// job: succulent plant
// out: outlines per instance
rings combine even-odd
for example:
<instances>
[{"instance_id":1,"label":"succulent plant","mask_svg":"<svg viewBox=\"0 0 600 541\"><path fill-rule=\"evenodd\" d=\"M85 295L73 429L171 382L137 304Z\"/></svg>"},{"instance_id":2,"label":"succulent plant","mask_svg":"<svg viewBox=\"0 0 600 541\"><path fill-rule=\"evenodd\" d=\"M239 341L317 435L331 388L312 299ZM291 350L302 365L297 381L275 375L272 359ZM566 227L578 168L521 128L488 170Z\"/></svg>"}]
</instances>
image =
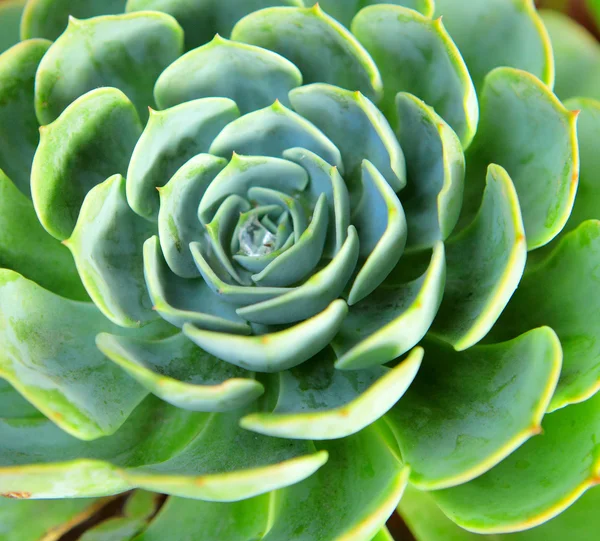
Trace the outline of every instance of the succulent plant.
<instances>
[{"instance_id":1,"label":"succulent plant","mask_svg":"<svg viewBox=\"0 0 600 541\"><path fill-rule=\"evenodd\" d=\"M591 539L597 489L552 521L600 480L600 295L600 217L595 148L600 124L600 48L583 29L559 13L538 14L531 0L368 0L115 0L28 0L20 21L20 41L0 55L0 493L30 502L1 501L8 540L35 540L51 527L56 534L89 517L113 495L136 489L121 516L84 535L87 540L310 541L392 539L384 524L396 506L419 541L459 540L526 530L515 539L562 539L575 522L583 539ZM23 2L0 4L0 28L13 28ZM155 517L156 492L170 497Z\"/></svg>"}]
</instances>

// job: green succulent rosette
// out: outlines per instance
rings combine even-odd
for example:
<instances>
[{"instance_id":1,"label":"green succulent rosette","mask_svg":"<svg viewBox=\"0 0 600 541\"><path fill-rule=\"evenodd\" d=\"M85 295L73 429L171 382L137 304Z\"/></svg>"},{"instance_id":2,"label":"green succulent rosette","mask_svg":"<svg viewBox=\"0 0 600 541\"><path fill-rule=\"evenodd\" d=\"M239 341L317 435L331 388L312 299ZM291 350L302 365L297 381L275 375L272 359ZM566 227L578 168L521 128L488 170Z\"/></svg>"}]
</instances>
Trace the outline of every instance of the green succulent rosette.
<instances>
[{"instance_id":1,"label":"green succulent rosette","mask_svg":"<svg viewBox=\"0 0 600 541\"><path fill-rule=\"evenodd\" d=\"M528 0L401 0L389 2L281 0L33 0L0 5L0 28L20 26L21 41L0 54L0 444L0 493L48 502L1 502L0 513L16 522L38 504L40 523L19 531L19 541L40 539L40 528L87 518L109 496L136 489L123 516L88 539L240 541L390 540L385 521L397 506L419 541L455 540L526 530L518 539L559 539L577 517L589 516L598 491L592 490L562 516L534 529L571 506L600 479L600 348L600 221L595 144L600 133L600 48L583 30L560 14L539 14ZM151 491L170 495L165 507L154 517Z\"/></svg>"}]
</instances>

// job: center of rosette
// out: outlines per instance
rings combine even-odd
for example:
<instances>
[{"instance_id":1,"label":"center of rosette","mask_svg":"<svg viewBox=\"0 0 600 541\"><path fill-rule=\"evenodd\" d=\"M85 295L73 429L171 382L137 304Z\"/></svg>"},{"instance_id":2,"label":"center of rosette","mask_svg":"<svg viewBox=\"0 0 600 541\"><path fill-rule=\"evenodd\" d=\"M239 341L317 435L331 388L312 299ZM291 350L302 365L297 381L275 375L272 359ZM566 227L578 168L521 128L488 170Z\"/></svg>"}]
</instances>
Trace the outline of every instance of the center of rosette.
<instances>
[{"instance_id":1,"label":"center of rosette","mask_svg":"<svg viewBox=\"0 0 600 541\"><path fill-rule=\"evenodd\" d=\"M249 113L227 123L210 145L209 152L197 154L183 165L159 191L158 236L147 245L145 255L145 276L154 305L162 316L180 324L186 320L203 329L227 330L235 324L234 332L265 332L258 325L286 325L314 318L343 296L350 305L368 296L383 281L400 259L406 240L406 224L403 210L395 191L404 184L392 172L385 156L401 156L401 151L373 143L379 150L371 152L386 176L368 159L353 159L354 152L347 153L349 163L344 165L339 148L317 126L276 101L271 107ZM374 106L353 93L321 85L314 88L313 93L334 93L366 123L374 113ZM213 111L217 107L230 112L231 100L208 98L173 108L178 116L182 107ZM350 197L348 184L361 187Z\"/></svg>"},{"instance_id":2,"label":"center of rosette","mask_svg":"<svg viewBox=\"0 0 600 541\"><path fill-rule=\"evenodd\" d=\"M259 256L269 254L275 250L276 236L276 227L267 215L261 222L255 215L239 227L238 240L241 254L249 256Z\"/></svg>"}]
</instances>

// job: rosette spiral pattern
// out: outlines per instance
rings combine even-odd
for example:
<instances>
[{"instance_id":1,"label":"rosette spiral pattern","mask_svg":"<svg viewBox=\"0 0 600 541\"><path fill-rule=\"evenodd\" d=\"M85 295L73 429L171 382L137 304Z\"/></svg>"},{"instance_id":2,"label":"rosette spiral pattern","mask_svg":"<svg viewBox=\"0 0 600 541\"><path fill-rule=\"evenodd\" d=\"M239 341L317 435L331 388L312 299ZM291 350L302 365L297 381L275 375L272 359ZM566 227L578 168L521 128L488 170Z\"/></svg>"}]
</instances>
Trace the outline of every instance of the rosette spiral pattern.
<instances>
[{"instance_id":1,"label":"rosette spiral pattern","mask_svg":"<svg viewBox=\"0 0 600 541\"><path fill-rule=\"evenodd\" d=\"M563 511L598 480L600 298L595 294L600 243L593 146L600 126L599 104L587 96L562 103L553 92L556 54L557 89L567 81L568 51L553 50L548 30L530 0L399 0L394 2L226 0L28 0L21 15L21 41L0 55L0 377L0 493L38 499L106 496L138 488L172 495L160 515L124 539L315 541L390 539L384 523L397 506L422 540L440 540L423 515L478 533L505 533L534 527ZM574 24L548 14L548 29Z\"/></svg>"}]
</instances>

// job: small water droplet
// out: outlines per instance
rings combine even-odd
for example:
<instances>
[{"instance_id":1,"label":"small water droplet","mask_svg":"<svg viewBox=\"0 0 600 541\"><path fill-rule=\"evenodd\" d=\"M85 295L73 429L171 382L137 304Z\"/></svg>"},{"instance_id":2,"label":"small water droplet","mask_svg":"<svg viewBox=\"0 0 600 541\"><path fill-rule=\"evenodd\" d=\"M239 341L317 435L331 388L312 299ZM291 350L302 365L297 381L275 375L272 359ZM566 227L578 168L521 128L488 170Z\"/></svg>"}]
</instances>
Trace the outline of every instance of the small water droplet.
<instances>
[{"instance_id":1,"label":"small water droplet","mask_svg":"<svg viewBox=\"0 0 600 541\"><path fill-rule=\"evenodd\" d=\"M249 256L257 256L266 255L270 253L274 250L276 237L260 222L256 216L254 216L246 222L239 232L239 237L240 251Z\"/></svg>"}]
</instances>

